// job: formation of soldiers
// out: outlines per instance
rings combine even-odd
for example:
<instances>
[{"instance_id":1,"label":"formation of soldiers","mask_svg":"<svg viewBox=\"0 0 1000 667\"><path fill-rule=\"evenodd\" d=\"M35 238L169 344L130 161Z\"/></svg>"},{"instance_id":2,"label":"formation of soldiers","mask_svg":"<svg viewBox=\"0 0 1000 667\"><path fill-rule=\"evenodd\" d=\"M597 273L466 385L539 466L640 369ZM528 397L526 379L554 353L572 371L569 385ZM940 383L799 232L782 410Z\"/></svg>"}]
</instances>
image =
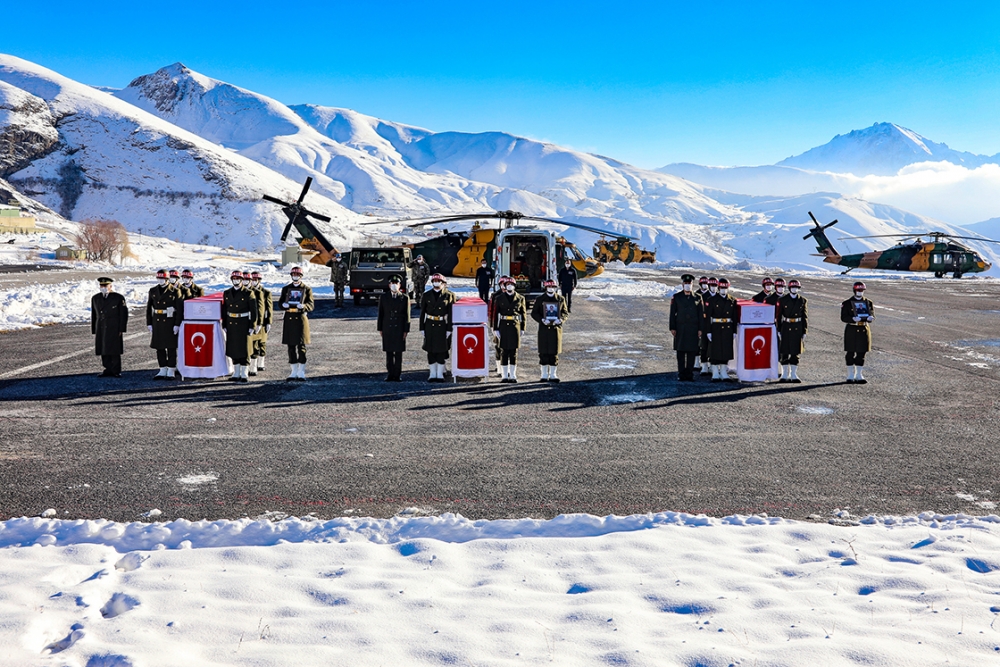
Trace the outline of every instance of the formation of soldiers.
<instances>
[{"instance_id":1,"label":"formation of soldiers","mask_svg":"<svg viewBox=\"0 0 1000 667\"><path fill-rule=\"evenodd\" d=\"M694 276L686 273L682 277L682 290L671 298L669 327L678 364L678 380L694 382L694 367L700 365L702 376L710 375L713 382L732 380L728 371L729 362L735 358L734 341L739 315L739 303L729 292L730 285L728 279L703 276L699 279L699 290L693 290ZM779 383L801 383L798 373L799 358L805 349L808 325L808 301L801 293L802 286L799 280L772 279L766 276L762 282L762 290L752 297L752 301L775 306L774 322L778 339ZM874 320L874 304L865 297L866 285L859 281L853 285L853 296L842 303L841 318L845 324L844 345L848 370L847 384L867 384L863 371L865 354L871 349L871 324Z\"/></svg>"},{"instance_id":2,"label":"formation of soldiers","mask_svg":"<svg viewBox=\"0 0 1000 667\"><path fill-rule=\"evenodd\" d=\"M682 275L682 289L671 298L669 324L677 357L679 381L694 381L695 367L715 382L730 380L728 365L735 358L734 339L740 311L726 278L700 277L698 290L693 290L694 275ZM268 337L273 321L274 299L261 282L261 273L236 270L230 274L232 286L223 293L221 323L226 335L225 352L235 366L231 381L244 382L265 370ZM146 322L159 367L154 379L176 380L178 336L184 317L184 301L204 295L190 271L160 270L146 300ZM808 309L800 281L765 278L753 301L774 305L781 382L800 383L798 368L808 331ZM496 355L496 370L503 383L517 383L518 352L524 340L528 316L526 298L516 291L516 279L505 274L498 279L498 287L488 298L488 323ZM431 289L419 292L419 326L429 369L428 382L443 382L451 349L452 307L457 299L442 274L430 275ZM294 267L276 302L284 313L281 343L287 346L290 371L287 381L306 381L306 348L310 343L309 316L315 305L311 287L302 282L302 268ZM102 277L91 303L95 353L102 357L103 377L121 377L122 339L127 327L128 309L123 297L113 291L113 279ZM541 382L560 382L556 369L562 349L563 325L570 315L568 295L560 294L556 280L542 282L544 293L535 299L529 316L536 322ZM387 381L401 381L402 357L410 330L411 302L399 275L391 277L388 291L380 299L376 324L386 356ZM865 283L855 282L852 297L842 302L841 319L845 324L844 345L848 384L866 384L863 372L865 355L871 348L871 324L874 320L874 304L865 297Z\"/></svg>"}]
</instances>

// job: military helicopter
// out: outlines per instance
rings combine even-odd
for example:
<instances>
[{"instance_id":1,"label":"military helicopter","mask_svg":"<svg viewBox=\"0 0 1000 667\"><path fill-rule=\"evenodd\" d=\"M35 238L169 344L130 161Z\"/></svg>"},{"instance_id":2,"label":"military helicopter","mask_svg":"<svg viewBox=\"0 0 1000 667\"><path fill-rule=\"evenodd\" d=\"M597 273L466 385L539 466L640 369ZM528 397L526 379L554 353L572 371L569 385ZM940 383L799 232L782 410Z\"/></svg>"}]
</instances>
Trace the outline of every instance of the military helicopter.
<instances>
[{"instance_id":1,"label":"military helicopter","mask_svg":"<svg viewBox=\"0 0 1000 667\"><path fill-rule=\"evenodd\" d=\"M602 237L593 245L593 255L596 260L602 263L606 263L614 261L621 261L626 265L636 261L643 263L655 263L655 251L649 251L641 248L635 243L623 237L618 237L610 241Z\"/></svg>"},{"instance_id":2,"label":"military helicopter","mask_svg":"<svg viewBox=\"0 0 1000 667\"><path fill-rule=\"evenodd\" d=\"M298 200L293 204L265 194L261 199L282 205L282 212L289 218L280 239L284 243L293 225L300 236L299 246L307 250L315 251L317 253L309 262L325 265L332 260L337 250L307 218L311 217L326 222L332 222L330 217L310 211L301 204L313 181L312 176L307 178Z\"/></svg>"},{"instance_id":3,"label":"military helicopter","mask_svg":"<svg viewBox=\"0 0 1000 667\"><path fill-rule=\"evenodd\" d=\"M810 217L815 226L802 239L814 238L817 244L818 256L824 257L824 262L849 267L842 273L847 273L855 268L903 271L929 271L939 278L950 272L954 278L960 278L963 274L987 271L992 267L979 253L957 242L956 239L966 239L992 243L997 241L976 237L953 236L942 232L933 232L844 237L839 240L889 237L901 239L898 244L885 250L846 255L842 255L835 249L826 236L825 230L836 224L837 220L822 226L810 211ZM931 241L924 241L922 237L930 237Z\"/></svg>"},{"instance_id":4,"label":"military helicopter","mask_svg":"<svg viewBox=\"0 0 1000 667\"><path fill-rule=\"evenodd\" d=\"M524 223L529 221L559 224L605 236L607 231L562 220L528 216L516 211L501 211L365 223L369 225L377 225L407 223L410 228L474 221L470 231L445 231L442 235L412 244L413 255L422 255L432 271L456 277L474 277L481 261L485 259L495 266L498 275L523 276L529 283L518 290L532 294L541 292L539 279L554 279L565 259L569 259L579 278L593 277L604 272L602 263L585 255L573 244L555 232ZM541 251L541 265L540 276L531 277L529 256L534 255L537 262L537 251ZM499 220L496 228L484 227L479 222L488 219ZM624 241L635 240L631 237L621 236Z\"/></svg>"}]
</instances>

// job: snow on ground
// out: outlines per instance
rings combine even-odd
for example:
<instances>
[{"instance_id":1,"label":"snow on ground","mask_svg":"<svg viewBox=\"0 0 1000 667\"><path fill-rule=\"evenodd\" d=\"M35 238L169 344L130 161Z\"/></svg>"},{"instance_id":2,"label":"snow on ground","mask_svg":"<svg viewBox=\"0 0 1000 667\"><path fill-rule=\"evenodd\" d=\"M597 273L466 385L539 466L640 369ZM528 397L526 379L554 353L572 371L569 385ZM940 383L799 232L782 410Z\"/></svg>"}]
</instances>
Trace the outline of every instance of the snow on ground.
<instances>
[{"instance_id":1,"label":"snow on ground","mask_svg":"<svg viewBox=\"0 0 1000 667\"><path fill-rule=\"evenodd\" d=\"M851 527L732 515L718 520L675 512L626 517L562 516L552 520L471 521L455 516L366 519L133 523L20 518L0 523L0 661L5 664L112 665L419 665L538 664L589 665L879 665L992 664L999 654L1000 517L934 516L865 518Z\"/></svg>"}]
</instances>

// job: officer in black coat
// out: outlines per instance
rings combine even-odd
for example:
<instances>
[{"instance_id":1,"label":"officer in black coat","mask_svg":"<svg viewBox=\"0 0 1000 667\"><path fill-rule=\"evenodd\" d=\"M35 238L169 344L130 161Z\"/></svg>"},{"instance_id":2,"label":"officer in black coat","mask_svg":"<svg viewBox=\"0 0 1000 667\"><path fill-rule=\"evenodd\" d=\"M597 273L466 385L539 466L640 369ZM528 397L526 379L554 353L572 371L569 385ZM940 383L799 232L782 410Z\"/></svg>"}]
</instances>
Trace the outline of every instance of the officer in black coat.
<instances>
[{"instance_id":1,"label":"officer in black coat","mask_svg":"<svg viewBox=\"0 0 1000 667\"><path fill-rule=\"evenodd\" d=\"M91 305L92 319L92 332L95 336L95 354L101 356L104 371L97 377L121 377L121 356L123 352L123 335L126 331L129 312L124 297L113 291L113 279L101 276L98 280L100 292L92 297Z\"/></svg>"},{"instance_id":2,"label":"officer in black coat","mask_svg":"<svg viewBox=\"0 0 1000 667\"><path fill-rule=\"evenodd\" d=\"M573 266L571 260L567 258L564 263L564 267L559 270L558 275L558 279L560 290L565 298L568 312L571 312L571 297L572 293L577 286L578 278L577 272Z\"/></svg>"},{"instance_id":3,"label":"officer in black coat","mask_svg":"<svg viewBox=\"0 0 1000 667\"><path fill-rule=\"evenodd\" d=\"M693 291L694 275L684 274L681 279L683 287L681 292L674 294L671 300L669 320L669 328L673 337L673 347L677 354L678 366L678 380L683 381L694 381L694 361L700 347L701 328L704 318L704 307L701 297Z\"/></svg>"},{"instance_id":4,"label":"officer in black coat","mask_svg":"<svg viewBox=\"0 0 1000 667\"><path fill-rule=\"evenodd\" d=\"M397 382L401 381L402 355L406 348L406 340L410 327L410 299L402 290L402 281L400 276L394 274L389 281L389 292L382 294L380 298L377 320L377 328L382 340L382 348L386 353L386 362L387 374L386 381Z\"/></svg>"},{"instance_id":5,"label":"officer in black coat","mask_svg":"<svg viewBox=\"0 0 1000 667\"><path fill-rule=\"evenodd\" d=\"M489 267L487 260L483 259L480 266L476 273L475 280L480 299L487 303L489 302L490 290L492 286L495 275L495 271Z\"/></svg>"}]
</instances>

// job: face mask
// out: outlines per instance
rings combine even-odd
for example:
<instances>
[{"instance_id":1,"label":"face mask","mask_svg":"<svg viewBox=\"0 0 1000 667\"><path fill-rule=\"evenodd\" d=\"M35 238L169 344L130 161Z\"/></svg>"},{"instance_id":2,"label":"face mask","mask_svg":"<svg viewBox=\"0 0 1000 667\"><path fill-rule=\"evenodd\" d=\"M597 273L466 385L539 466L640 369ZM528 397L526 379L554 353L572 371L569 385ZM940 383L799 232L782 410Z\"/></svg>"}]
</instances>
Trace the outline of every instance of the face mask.
<instances>
[{"instance_id":1,"label":"face mask","mask_svg":"<svg viewBox=\"0 0 1000 667\"><path fill-rule=\"evenodd\" d=\"M765 293L770 293L774 291L774 289L773 285L765 285L764 288Z\"/></svg>"},{"instance_id":2,"label":"face mask","mask_svg":"<svg viewBox=\"0 0 1000 667\"><path fill-rule=\"evenodd\" d=\"M688 283L684 283L686 284L683 284L683 290L688 293L691 292L692 286L692 285Z\"/></svg>"},{"instance_id":3,"label":"face mask","mask_svg":"<svg viewBox=\"0 0 1000 667\"><path fill-rule=\"evenodd\" d=\"M715 294L717 293L718 289L717 287L710 286L709 288L709 292L714 295Z\"/></svg>"},{"instance_id":4,"label":"face mask","mask_svg":"<svg viewBox=\"0 0 1000 667\"><path fill-rule=\"evenodd\" d=\"M183 279L183 283L185 286L189 286L193 284L193 279L189 278L185 278L187 279Z\"/></svg>"},{"instance_id":5,"label":"face mask","mask_svg":"<svg viewBox=\"0 0 1000 667\"><path fill-rule=\"evenodd\" d=\"M237 289L241 287L242 281L239 279L233 279L232 282L233 286Z\"/></svg>"},{"instance_id":6,"label":"face mask","mask_svg":"<svg viewBox=\"0 0 1000 667\"><path fill-rule=\"evenodd\" d=\"M423 259L421 258L416 261L420 264L424 263L423 262Z\"/></svg>"},{"instance_id":7,"label":"face mask","mask_svg":"<svg viewBox=\"0 0 1000 667\"><path fill-rule=\"evenodd\" d=\"M728 289L726 288L720 288L719 290L719 294L722 296L726 296L728 292Z\"/></svg>"},{"instance_id":8,"label":"face mask","mask_svg":"<svg viewBox=\"0 0 1000 667\"><path fill-rule=\"evenodd\" d=\"M255 288L259 287L261 283L261 281L256 279L251 281L250 285Z\"/></svg>"},{"instance_id":9,"label":"face mask","mask_svg":"<svg viewBox=\"0 0 1000 667\"><path fill-rule=\"evenodd\" d=\"M442 283L436 281L432 283L432 286L434 290L438 291L442 288Z\"/></svg>"},{"instance_id":10,"label":"face mask","mask_svg":"<svg viewBox=\"0 0 1000 667\"><path fill-rule=\"evenodd\" d=\"M400 288L398 284L393 283L389 285L391 292L396 293L398 292Z\"/></svg>"},{"instance_id":11,"label":"face mask","mask_svg":"<svg viewBox=\"0 0 1000 667\"><path fill-rule=\"evenodd\" d=\"M775 287L775 290L778 295L782 294L784 290L784 287L782 287L778 286L780 287Z\"/></svg>"},{"instance_id":12,"label":"face mask","mask_svg":"<svg viewBox=\"0 0 1000 667\"><path fill-rule=\"evenodd\" d=\"M178 281L179 280L175 277L171 277L169 280L170 284L173 285L177 283Z\"/></svg>"},{"instance_id":13,"label":"face mask","mask_svg":"<svg viewBox=\"0 0 1000 667\"><path fill-rule=\"evenodd\" d=\"M486 267L487 269L487 265L484 262L482 265L481 263L481 268L485 269Z\"/></svg>"},{"instance_id":14,"label":"face mask","mask_svg":"<svg viewBox=\"0 0 1000 667\"><path fill-rule=\"evenodd\" d=\"M297 284L301 281L301 277L299 276L292 276L292 278L291 279L293 284Z\"/></svg>"},{"instance_id":15,"label":"face mask","mask_svg":"<svg viewBox=\"0 0 1000 667\"><path fill-rule=\"evenodd\" d=\"M105 295L109 294L110 290L108 287L100 287L100 292Z\"/></svg>"},{"instance_id":16,"label":"face mask","mask_svg":"<svg viewBox=\"0 0 1000 667\"><path fill-rule=\"evenodd\" d=\"M855 291L855 297L859 298L863 298L864 292L862 291Z\"/></svg>"},{"instance_id":17,"label":"face mask","mask_svg":"<svg viewBox=\"0 0 1000 667\"><path fill-rule=\"evenodd\" d=\"M797 295L799 291L799 288L790 288L790 293L794 295Z\"/></svg>"},{"instance_id":18,"label":"face mask","mask_svg":"<svg viewBox=\"0 0 1000 667\"><path fill-rule=\"evenodd\" d=\"M565 265L565 267L568 269L572 267L571 263L567 262Z\"/></svg>"},{"instance_id":19,"label":"face mask","mask_svg":"<svg viewBox=\"0 0 1000 667\"><path fill-rule=\"evenodd\" d=\"M158 281L159 285L162 286L166 285L166 279L160 278Z\"/></svg>"},{"instance_id":20,"label":"face mask","mask_svg":"<svg viewBox=\"0 0 1000 667\"><path fill-rule=\"evenodd\" d=\"M546 291L549 296L554 296L556 290L553 288L547 288Z\"/></svg>"},{"instance_id":21,"label":"face mask","mask_svg":"<svg viewBox=\"0 0 1000 667\"><path fill-rule=\"evenodd\" d=\"M514 293L515 289L515 285L509 284L507 285L506 285L504 289L510 294Z\"/></svg>"}]
</instances>

